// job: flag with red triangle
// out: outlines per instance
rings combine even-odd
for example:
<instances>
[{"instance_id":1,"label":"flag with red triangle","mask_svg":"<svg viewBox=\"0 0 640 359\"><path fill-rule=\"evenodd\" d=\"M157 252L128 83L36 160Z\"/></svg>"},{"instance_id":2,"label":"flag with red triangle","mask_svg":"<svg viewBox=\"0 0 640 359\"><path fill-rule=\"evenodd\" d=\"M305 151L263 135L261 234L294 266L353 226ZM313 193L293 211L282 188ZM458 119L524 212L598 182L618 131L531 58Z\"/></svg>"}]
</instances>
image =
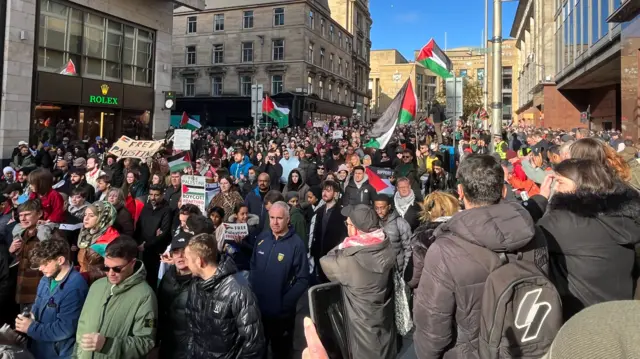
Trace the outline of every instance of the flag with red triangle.
<instances>
[{"instance_id":1,"label":"flag with red triangle","mask_svg":"<svg viewBox=\"0 0 640 359\"><path fill-rule=\"evenodd\" d=\"M379 169L375 167L368 166L365 171L369 182L374 188L378 194L394 195L395 190L395 186L391 182L387 176L383 175L384 169Z\"/></svg>"},{"instance_id":2,"label":"flag with red triangle","mask_svg":"<svg viewBox=\"0 0 640 359\"><path fill-rule=\"evenodd\" d=\"M191 166L191 161L190 156L188 151L185 151L170 157L167 159L170 170L172 173L181 171L183 169Z\"/></svg>"},{"instance_id":3,"label":"flag with red triangle","mask_svg":"<svg viewBox=\"0 0 640 359\"><path fill-rule=\"evenodd\" d=\"M69 59L69 60L65 66L63 67L59 73L59 74L66 75L77 75L76 69L75 65L71 59Z\"/></svg>"}]
</instances>

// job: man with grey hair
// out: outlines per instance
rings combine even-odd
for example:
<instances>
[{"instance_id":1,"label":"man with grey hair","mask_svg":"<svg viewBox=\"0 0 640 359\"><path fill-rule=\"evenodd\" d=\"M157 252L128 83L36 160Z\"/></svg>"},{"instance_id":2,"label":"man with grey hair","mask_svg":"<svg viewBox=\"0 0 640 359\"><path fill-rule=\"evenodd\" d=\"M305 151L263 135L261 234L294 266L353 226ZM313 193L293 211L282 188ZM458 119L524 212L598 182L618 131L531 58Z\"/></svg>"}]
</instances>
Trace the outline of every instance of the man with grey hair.
<instances>
[{"instance_id":1,"label":"man with grey hair","mask_svg":"<svg viewBox=\"0 0 640 359\"><path fill-rule=\"evenodd\" d=\"M568 140L561 145L559 150L561 159L563 161L567 159L571 158L570 151L571 145L576 142L574 141L576 140Z\"/></svg>"},{"instance_id":2,"label":"man with grey hair","mask_svg":"<svg viewBox=\"0 0 640 359\"><path fill-rule=\"evenodd\" d=\"M307 255L307 248L290 224L289 206L284 201L276 201L269 207L269 228L257 236L256 242L250 264L250 282L261 312L267 344L271 344L271 349L274 358L290 358L292 347L294 323L298 299L305 293L309 282L309 269Z\"/></svg>"}]
</instances>

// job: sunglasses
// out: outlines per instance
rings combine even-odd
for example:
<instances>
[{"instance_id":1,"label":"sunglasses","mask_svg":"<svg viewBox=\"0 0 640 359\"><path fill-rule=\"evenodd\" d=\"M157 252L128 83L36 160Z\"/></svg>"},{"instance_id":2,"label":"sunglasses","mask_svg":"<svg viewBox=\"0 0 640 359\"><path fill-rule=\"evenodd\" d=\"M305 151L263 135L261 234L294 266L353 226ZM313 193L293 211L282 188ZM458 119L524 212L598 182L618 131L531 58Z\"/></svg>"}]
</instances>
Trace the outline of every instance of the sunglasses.
<instances>
[{"instance_id":1,"label":"sunglasses","mask_svg":"<svg viewBox=\"0 0 640 359\"><path fill-rule=\"evenodd\" d=\"M126 267L134 261L134 260L131 261L121 266L111 267L105 266L107 265L102 266L101 270L105 273L109 273L110 270L113 270L114 273L119 274L123 271L125 267Z\"/></svg>"}]
</instances>

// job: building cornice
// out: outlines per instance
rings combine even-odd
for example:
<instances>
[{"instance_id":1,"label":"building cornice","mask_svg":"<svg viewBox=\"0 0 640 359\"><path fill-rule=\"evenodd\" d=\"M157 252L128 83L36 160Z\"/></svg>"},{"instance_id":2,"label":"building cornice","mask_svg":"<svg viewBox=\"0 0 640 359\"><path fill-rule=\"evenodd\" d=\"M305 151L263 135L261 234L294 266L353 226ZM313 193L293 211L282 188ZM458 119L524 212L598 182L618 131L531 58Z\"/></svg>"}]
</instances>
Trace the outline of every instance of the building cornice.
<instances>
[{"instance_id":1,"label":"building cornice","mask_svg":"<svg viewBox=\"0 0 640 359\"><path fill-rule=\"evenodd\" d=\"M520 0L518 6L510 32L510 37L518 39L525 23L524 19L529 12L531 5L533 1L531 0L526 0L528 1Z\"/></svg>"}]
</instances>

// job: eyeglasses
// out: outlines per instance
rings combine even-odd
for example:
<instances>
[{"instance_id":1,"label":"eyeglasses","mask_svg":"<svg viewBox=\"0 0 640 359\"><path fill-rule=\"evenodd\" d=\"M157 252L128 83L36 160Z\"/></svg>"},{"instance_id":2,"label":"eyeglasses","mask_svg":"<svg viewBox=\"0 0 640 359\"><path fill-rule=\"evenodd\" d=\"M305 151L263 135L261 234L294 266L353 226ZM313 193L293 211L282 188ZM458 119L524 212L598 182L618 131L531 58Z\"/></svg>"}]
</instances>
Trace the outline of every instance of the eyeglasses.
<instances>
[{"instance_id":1,"label":"eyeglasses","mask_svg":"<svg viewBox=\"0 0 640 359\"><path fill-rule=\"evenodd\" d=\"M113 270L114 273L119 274L123 271L122 270L134 261L136 260L133 260L123 265L114 267L109 267L105 265L100 269L105 273L109 273L110 270Z\"/></svg>"}]
</instances>

